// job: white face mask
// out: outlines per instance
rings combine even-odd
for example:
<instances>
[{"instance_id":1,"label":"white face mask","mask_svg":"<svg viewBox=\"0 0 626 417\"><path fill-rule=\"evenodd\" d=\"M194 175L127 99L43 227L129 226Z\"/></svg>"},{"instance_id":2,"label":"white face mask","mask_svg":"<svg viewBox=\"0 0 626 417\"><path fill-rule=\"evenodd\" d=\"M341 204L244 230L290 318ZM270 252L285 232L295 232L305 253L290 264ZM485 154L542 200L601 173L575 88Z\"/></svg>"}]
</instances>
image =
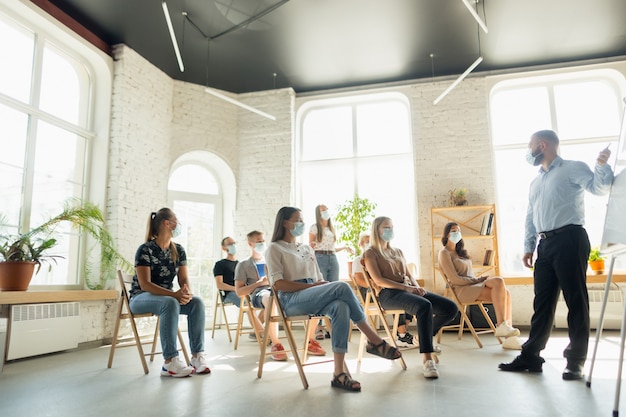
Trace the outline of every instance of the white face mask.
<instances>
[{"instance_id":1,"label":"white face mask","mask_svg":"<svg viewBox=\"0 0 626 417\"><path fill-rule=\"evenodd\" d=\"M328 210L323 210L325 211L321 211L320 215L323 220L327 220L330 219L330 214Z\"/></svg>"},{"instance_id":2,"label":"white face mask","mask_svg":"<svg viewBox=\"0 0 626 417\"><path fill-rule=\"evenodd\" d=\"M526 155L526 161L530 164L534 166L536 166L540 165L543 159L543 152L540 151L540 152L535 155L533 153L532 149L528 148Z\"/></svg>"},{"instance_id":3,"label":"white face mask","mask_svg":"<svg viewBox=\"0 0 626 417\"><path fill-rule=\"evenodd\" d=\"M265 242L259 242L254 244L254 251L260 254L262 254L264 253L266 249L266 246Z\"/></svg>"},{"instance_id":4,"label":"white face mask","mask_svg":"<svg viewBox=\"0 0 626 417\"><path fill-rule=\"evenodd\" d=\"M237 252L237 248L235 244L232 244L227 247L227 252L231 255L235 255Z\"/></svg>"},{"instance_id":5,"label":"white face mask","mask_svg":"<svg viewBox=\"0 0 626 417\"><path fill-rule=\"evenodd\" d=\"M180 224L181 223L177 223L175 228L176 229L172 230L172 237L174 238L179 237L182 232L182 228Z\"/></svg>"},{"instance_id":6,"label":"white face mask","mask_svg":"<svg viewBox=\"0 0 626 417\"><path fill-rule=\"evenodd\" d=\"M381 237L385 242L387 242L391 241L394 237L394 230L391 228L383 228L382 234Z\"/></svg>"},{"instance_id":7,"label":"white face mask","mask_svg":"<svg viewBox=\"0 0 626 417\"><path fill-rule=\"evenodd\" d=\"M453 231L455 232L451 232L449 236L449 240L456 244L462 239L462 235L460 231Z\"/></svg>"},{"instance_id":8,"label":"white face mask","mask_svg":"<svg viewBox=\"0 0 626 417\"><path fill-rule=\"evenodd\" d=\"M305 224L302 222L294 222L294 226L293 229L290 230L291 234L295 237L297 237L301 236L304 232L305 228Z\"/></svg>"}]
</instances>

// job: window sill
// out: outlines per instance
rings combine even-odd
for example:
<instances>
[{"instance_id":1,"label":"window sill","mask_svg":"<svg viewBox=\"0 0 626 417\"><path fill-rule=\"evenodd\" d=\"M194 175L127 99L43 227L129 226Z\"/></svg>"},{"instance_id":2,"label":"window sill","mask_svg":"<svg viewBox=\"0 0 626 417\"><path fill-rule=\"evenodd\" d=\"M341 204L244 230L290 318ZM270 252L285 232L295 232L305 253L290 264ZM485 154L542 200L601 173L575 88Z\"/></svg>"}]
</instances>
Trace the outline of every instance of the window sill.
<instances>
[{"instance_id":1,"label":"window sill","mask_svg":"<svg viewBox=\"0 0 626 417\"><path fill-rule=\"evenodd\" d=\"M117 290L64 290L56 291L34 290L28 290L26 291L4 291L0 292L0 305L24 304L33 303L51 303L58 302L81 301L106 300L114 300L118 298L119 294Z\"/></svg>"},{"instance_id":2,"label":"window sill","mask_svg":"<svg viewBox=\"0 0 626 417\"><path fill-rule=\"evenodd\" d=\"M520 285L533 285L533 276L520 276L518 277L504 277L505 283L507 286ZM607 274L601 274L597 275L587 273L587 284L606 284ZM612 283L626 283L626 275L623 271L619 273L614 273L612 277Z\"/></svg>"}]
</instances>

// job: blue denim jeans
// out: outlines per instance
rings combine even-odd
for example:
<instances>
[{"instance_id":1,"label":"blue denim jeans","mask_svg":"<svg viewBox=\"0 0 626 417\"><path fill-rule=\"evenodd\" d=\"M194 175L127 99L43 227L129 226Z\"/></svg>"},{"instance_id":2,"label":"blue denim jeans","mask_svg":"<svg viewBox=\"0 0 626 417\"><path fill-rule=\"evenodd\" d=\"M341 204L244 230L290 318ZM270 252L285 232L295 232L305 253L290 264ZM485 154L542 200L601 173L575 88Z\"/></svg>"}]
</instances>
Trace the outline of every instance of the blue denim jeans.
<instances>
[{"instance_id":1,"label":"blue denim jeans","mask_svg":"<svg viewBox=\"0 0 626 417\"><path fill-rule=\"evenodd\" d=\"M432 338L438 332L440 328L449 323L455 318L458 311L457 305L451 300L440 295L428 292L423 296L416 295L405 291L385 288L380 291L379 298L381 305L386 309L396 309L403 310L407 313L415 316L417 320L418 337L421 353L429 353L434 352Z\"/></svg>"},{"instance_id":2,"label":"blue denim jeans","mask_svg":"<svg viewBox=\"0 0 626 417\"><path fill-rule=\"evenodd\" d=\"M331 338L332 352L346 353L348 349L348 340L350 329L350 320L357 324L367 320L361 306L349 285L344 282L331 282L294 292L279 292L280 301L287 316L293 316L309 314L321 314L329 317L332 325Z\"/></svg>"},{"instance_id":3,"label":"blue denim jeans","mask_svg":"<svg viewBox=\"0 0 626 417\"><path fill-rule=\"evenodd\" d=\"M331 282L338 281L339 277L339 266L336 254L331 254L315 253L316 259L320 270L323 276L324 280Z\"/></svg>"},{"instance_id":4,"label":"blue denim jeans","mask_svg":"<svg viewBox=\"0 0 626 417\"><path fill-rule=\"evenodd\" d=\"M225 303L232 303L236 305L238 308L240 305L240 299L237 295L235 291L228 291L226 295L222 297L222 302Z\"/></svg>"},{"instance_id":5,"label":"blue denim jeans","mask_svg":"<svg viewBox=\"0 0 626 417\"><path fill-rule=\"evenodd\" d=\"M160 340L164 358L167 359L178 356L177 343L178 320L180 314L187 315L188 329L190 347L192 354L204 351L205 313L205 306L203 300L199 297L194 296L190 302L185 305L181 305L174 297L154 295L148 292L144 292L132 297L130 304L131 311L136 314L148 313L152 313L160 317Z\"/></svg>"}]
</instances>

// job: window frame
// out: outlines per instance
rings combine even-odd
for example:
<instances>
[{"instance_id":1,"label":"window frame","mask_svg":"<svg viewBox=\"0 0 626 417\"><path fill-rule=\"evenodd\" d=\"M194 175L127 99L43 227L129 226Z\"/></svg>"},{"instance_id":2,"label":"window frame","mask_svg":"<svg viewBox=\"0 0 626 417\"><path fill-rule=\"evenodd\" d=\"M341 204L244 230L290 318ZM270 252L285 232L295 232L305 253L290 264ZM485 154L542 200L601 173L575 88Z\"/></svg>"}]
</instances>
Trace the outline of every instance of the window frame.
<instances>
[{"instance_id":1,"label":"window frame","mask_svg":"<svg viewBox=\"0 0 626 417\"><path fill-rule=\"evenodd\" d=\"M104 210L106 206L106 191L108 158L97 157L101 155L108 155L113 65L112 58L88 43L35 5L16 2L0 5L0 17L10 25L24 28L34 34L35 42L30 94L28 104L0 92L0 103L27 116L27 146L22 178L31 177L21 184L22 193L18 227L22 230L28 230L31 226L30 222L31 204L33 198L32 177L34 156L31 145L37 136L37 124L42 121L71 135L81 137L85 142L84 150L80 154L83 163L80 187L81 191L80 197L97 205ZM72 123L38 108L42 73L43 53L46 48L51 48L55 54L68 58L69 63L80 70L77 75L81 83L77 124ZM87 259L87 242L81 236L78 250L68 253L68 275L64 284L42 284L32 283L30 287L34 289L57 290L69 290L86 288L85 263L89 262L96 266L97 259ZM97 267L91 272L97 275Z\"/></svg>"},{"instance_id":2,"label":"window frame","mask_svg":"<svg viewBox=\"0 0 626 417\"><path fill-rule=\"evenodd\" d=\"M527 73L505 76L489 77L488 92L489 121L492 126L494 125L492 106L494 97L499 93L518 89L542 87L547 89L549 104L551 126L546 127L559 132L554 88L559 85L597 81L603 82L610 86L615 93L618 117L623 114L624 104L621 99L626 93L626 78L624 74L609 66L604 67L588 68L583 67L539 72L540 73ZM619 138L619 130L615 135L605 136L595 136L570 139L566 137L560 137L561 146L565 147L598 143L599 150L609 142L617 142ZM497 144L493 128L490 133L494 158L494 177L499 178L496 161L498 157L498 152L520 150L520 156L527 148L528 140L517 143ZM503 211L505 206L500 204L500 182L496 180L496 195L498 214L498 230L505 235L498 238L502 242L507 241L506 228L501 224L506 216ZM501 275L523 278L533 274L530 273L522 274L507 269L507 263L502 259L507 249L499 248ZM525 197L524 213L527 202L527 197L528 188L521 192ZM523 232L518 244L521 252L523 245ZM615 153L609 161L614 168ZM531 168L532 174L536 174L537 170ZM586 210L585 214L588 218L591 214Z\"/></svg>"}]
</instances>

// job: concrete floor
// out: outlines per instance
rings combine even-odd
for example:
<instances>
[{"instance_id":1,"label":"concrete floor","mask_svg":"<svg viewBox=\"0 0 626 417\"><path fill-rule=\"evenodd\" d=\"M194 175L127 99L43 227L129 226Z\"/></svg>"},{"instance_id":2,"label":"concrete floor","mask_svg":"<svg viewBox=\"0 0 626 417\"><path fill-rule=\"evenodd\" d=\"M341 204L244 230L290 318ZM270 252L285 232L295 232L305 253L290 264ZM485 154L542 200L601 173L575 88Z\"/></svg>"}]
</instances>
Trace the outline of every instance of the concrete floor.
<instances>
[{"instance_id":1,"label":"concrete floor","mask_svg":"<svg viewBox=\"0 0 626 417\"><path fill-rule=\"evenodd\" d=\"M220 330L213 341L207 331L206 346L212 370L211 374L178 379L159 377L161 358L150 364L150 373L144 376L135 348L118 349L112 369L107 369L109 346L78 350L11 362L5 365L0 380L0 417L26 416L244 416L360 416L409 415L432 416L610 416L613 411L619 349L619 333L607 330L600 344L591 389L582 381L563 381L560 376L565 364L561 353L568 341L563 330L554 333L543 355L546 361L543 374L514 374L497 371L498 363L511 360L518 352L502 350L492 336L481 336L485 347L479 350L468 332L460 342L453 333L446 333L443 338L439 369L441 376L438 380L425 380L421 374L421 358L416 350L405 352L408 369L404 372L398 364L366 354L361 366L357 369L356 358L359 336L355 331L347 360L354 377L362 383L362 393L352 393L330 388L331 364L304 367L311 387L304 391L292 360L282 363L268 361L262 379L257 379L258 348L255 342L244 339L236 352L228 341L224 330ZM329 350L329 340L322 343Z\"/></svg>"}]
</instances>

